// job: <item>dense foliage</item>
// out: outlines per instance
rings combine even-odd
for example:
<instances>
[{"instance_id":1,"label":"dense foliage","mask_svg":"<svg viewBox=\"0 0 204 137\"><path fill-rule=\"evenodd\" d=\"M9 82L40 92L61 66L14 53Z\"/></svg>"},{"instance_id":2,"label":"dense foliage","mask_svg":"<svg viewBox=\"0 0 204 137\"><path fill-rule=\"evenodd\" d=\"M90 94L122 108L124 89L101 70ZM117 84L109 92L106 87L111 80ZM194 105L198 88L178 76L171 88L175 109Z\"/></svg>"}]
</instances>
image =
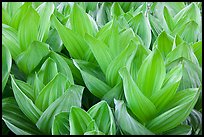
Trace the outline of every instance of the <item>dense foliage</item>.
<instances>
[{"instance_id":1,"label":"dense foliage","mask_svg":"<svg viewBox=\"0 0 204 137\"><path fill-rule=\"evenodd\" d=\"M193 135L202 134L202 26L201 22L202 8L201 2L170 2L56 2L2 2L2 128L3 134L15 134L19 135L40 134L65 135L124 135L128 134L135 135L153 135L157 134L178 135Z\"/></svg>"}]
</instances>

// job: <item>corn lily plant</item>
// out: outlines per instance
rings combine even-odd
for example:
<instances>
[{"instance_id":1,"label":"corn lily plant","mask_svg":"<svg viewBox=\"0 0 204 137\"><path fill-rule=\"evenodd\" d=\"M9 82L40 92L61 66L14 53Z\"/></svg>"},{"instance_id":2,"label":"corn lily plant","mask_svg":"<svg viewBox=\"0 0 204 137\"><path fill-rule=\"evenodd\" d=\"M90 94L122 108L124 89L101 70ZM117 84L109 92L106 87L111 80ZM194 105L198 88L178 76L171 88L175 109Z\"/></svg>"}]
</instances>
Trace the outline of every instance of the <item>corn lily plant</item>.
<instances>
[{"instance_id":1,"label":"corn lily plant","mask_svg":"<svg viewBox=\"0 0 204 137\"><path fill-rule=\"evenodd\" d=\"M30 135L151 135L198 135L202 134L202 30L201 20L202 12L202 2L196 2L117 2L2 2L2 128L3 134Z\"/></svg>"}]
</instances>

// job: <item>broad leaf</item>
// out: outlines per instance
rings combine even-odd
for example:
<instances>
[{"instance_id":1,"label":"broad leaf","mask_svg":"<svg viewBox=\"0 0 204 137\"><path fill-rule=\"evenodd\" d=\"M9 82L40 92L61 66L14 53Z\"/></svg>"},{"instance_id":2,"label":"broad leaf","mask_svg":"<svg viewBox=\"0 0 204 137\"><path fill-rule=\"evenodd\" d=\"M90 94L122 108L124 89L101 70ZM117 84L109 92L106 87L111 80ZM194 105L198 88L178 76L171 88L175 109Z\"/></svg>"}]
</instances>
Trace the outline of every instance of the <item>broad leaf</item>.
<instances>
[{"instance_id":1,"label":"broad leaf","mask_svg":"<svg viewBox=\"0 0 204 137\"><path fill-rule=\"evenodd\" d=\"M192 45L194 53L197 58L200 65L202 66L202 41L198 41L200 42L197 42Z\"/></svg>"}]
</instances>

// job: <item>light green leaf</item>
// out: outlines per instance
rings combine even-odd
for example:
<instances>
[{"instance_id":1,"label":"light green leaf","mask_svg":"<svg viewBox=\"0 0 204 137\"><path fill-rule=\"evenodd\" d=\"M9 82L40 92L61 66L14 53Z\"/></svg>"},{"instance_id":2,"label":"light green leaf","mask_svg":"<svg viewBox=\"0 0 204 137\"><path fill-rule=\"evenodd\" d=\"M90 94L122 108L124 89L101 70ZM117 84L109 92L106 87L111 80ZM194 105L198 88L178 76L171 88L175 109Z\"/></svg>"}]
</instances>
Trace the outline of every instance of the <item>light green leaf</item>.
<instances>
[{"instance_id":1,"label":"light green leaf","mask_svg":"<svg viewBox=\"0 0 204 137\"><path fill-rule=\"evenodd\" d=\"M114 2L112 6L111 7L111 16L114 17L118 17L122 14L124 13L122 8L121 8L119 3L118 2Z\"/></svg>"},{"instance_id":2,"label":"light green leaf","mask_svg":"<svg viewBox=\"0 0 204 137\"><path fill-rule=\"evenodd\" d=\"M106 70L109 64L112 60L112 58L109 51L108 47L101 41L96 39L96 38L93 37L88 34L86 34L85 37L86 41L87 41L92 52L98 63L102 70L105 75L106 71Z\"/></svg>"},{"instance_id":3,"label":"light green leaf","mask_svg":"<svg viewBox=\"0 0 204 137\"><path fill-rule=\"evenodd\" d=\"M62 112L56 115L55 116L54 121L52 125L52 135L69 135L69 128L70 130L69 123L69 112Z\"/></svg>"},{"instance_id":4,"label":"light green leaf","mask_svg":"<svg viewBox=\"0 0 204 137\"><path fill-rule=\"evenodd\" d=\"M71 107L69 119L70 125L70 135L83 135L86 131L87 133L87 129L89 125L93 120L89 114L82 109L78 107ZM98 127L93 127L88 130L89 131L96 130L97 128Z\"/></svg>"},{"instance_id":5,"label":"light green leaf","mask_svg":"<svg viewBox=\"0 0 204 137\"><path fill-rule=\"evenodd\" d=\"M100 131L93 130L91 131L85 132L84 135L106 135L104 133Z\"/></svg>"},{"instance_id":6,"label":"light green leaf","mask_svg":"<svg viewBox=\"0 0 204 137\"><path fill-rule=\"evenodd\" d=\"M143 124L149 120L154 117L157 112L155 105L141 92L137 85L133 80L130 75L126 67L122 68L121 68L119 72L123 80L123 84L125 96L128 106L131 110L137 117ZM145 108L147 109L142 109Z\"/></svg>"},{"instance_id":7,"label":"light green leaf","mask_svg":"<svg viewBox=\"0 0 204 137\"><path fill-rule=\"evenodd\" d=\"M157 92L161 87L164 80L165 76L166 75L164 62L161 55L160 51L157 49L155 49L148 55L142 64L138 72L137 83L137 84L139 88L146 97L150 97L153 94Z\"/></svg>"},{"instance_id":8,"label":"light green leaf","mask_svg":"<svg viewBox=\"0 0 204 137\"><path fill-rule=\"evenodd\" d=\"M12 2L8 2L7 7L7 11L12 19L13 17L17 11L22 5L24 3L20 2L14 2L16 3Z\"/></svg>"},{"instance_id":9,"label":"light green leaf","mask_svg":"<svg viewBox=\"0 0 204 137\"><path fill-rule=\"evenodd\" d=\"M71 70L69 66L65 60L64 60L62 56L56 53L51 51L50 56L55 62L57 64L57 68L58 72L60 72L65 75L68 81L72 84L74 84L74 81Z\"/></svg>"},{"instance_id":10,"label":"light green leaf","mask_svg":"<svg viewBox=\"0 0 204 137\"><path fill-rule=\"evenodd\" d=\"M40 110L45 111L55 100L61 96L62 96L66 89L66 83L67 85L66 77L65 77L60 73L58 73L42 90L37 97L35 101L35 104Z\"/></svg>"},{"instance_id":11,"label":"light green leaf","mask_svg":"<svg viewBox=\"0 0 204 137\"><path fill-rule=\"evenodd\" d=\"M141 12L140 13L133 17L129 22L130 25L133 29L136 34L139 35L144 42L145 43L145 47L149 48L150 47L151 39L152 35L151 37L151 29L148 18Z\"/></svg>"},{"instance_id":12,"label":"light green leaf","mask_svg":"<svg viewBox=\"0 0 204 137\"><path fill-rule=\"evenodd\" d=\"M175 127L185 120L192 110L198 98L200 91L199 93L198 89L186 89L188 90L178 92L176 96L175 94L175 99L172 100L173 103L170 103L171 109L168 110L147 123L147 128L155 132L156 133L160 133L166 131ZM184 93L186 92L190 92L188 93ZM193 93L189 94L191 92Z\"/></svg>"},{"instance_id":13,"label":"light green leaf","mask_svg":"<svg viewBox=\"0 0 204 137\"><path fill-rule=\"evenodd\" d=\"M86 86L92 94L99 98L101 98L112 88L108 86L105 81L105 77L100 68L97 66L95 64L80 60L72 60L74 61L74 65L79 69Z\"/></svg>"},{"instance_id":14,"label":"light green leaf","mask_svg":"<svg viewBox=\"0 0 204 137\"><path fill-rule=\"evenodd\" d=\"M66 48L69 52L71 56L72 57L76 59L84 59L86 58L85 54L86 55L90 52L87 44L83 37L74 32L61 24L57 18L53 15L51 16L51 20L56 30L58 31L59 35L63 42Z\"/></svg>"},{"instance_id":15,"label":"light green leaf","mask_svg":"<svg viewBox=\"0 0 204 137\"><path fill-rule=\"evenodd\" d=\"M19 24L18 33L18 35L20 46L22 50L26 50L30 45L33 41L37 40L38 31L39 23L39 18L40 18L37 12L31 7L29 7L27 11L27 12L23 13L25 14Z\"/></svg>"},{"instance_id":16,"label":"light green leaf","mask_svg":"<svg viewBox=\"0 0 204 137\"><path fill-rule=\"evenodd\" d=\"M16 81L14 77L12 75L11 77L12 87L14 94L14 98L15 96L16 102L17 102L19 107L24 114L35 124L40 117L42 113L34 104L31 99L30 99L24 94L16 83Z\"/></svg>"},{"instance_id":17,"label":"light green leaf","mask_svg":"<svg viewBox=\"0 0 204 137\"><path fill-rule=\"evenodd\" d=\"M36 124L39 129L43 132L47 134L51 134L52 123L53 123L55 115L59 114L61 112L70 112L71 107L74 106L81 107L81 103L82 95L84 87L76 85L73 85L68 88L68 89L64 94L53 102L44 112L41 116L37 123Z\"/></svg>"},{"instance_id":18,"label":"light green leaf","mask_svg":"<svg viewBox=\"0 0 204 137\"><path fill-rule=\"evenodd\" d=\"M50 16L53 14L54 10L54 4L51 2L45 2L43 3L36 9L40 17L39 23L38 36L38 40L41 41L45 42L48 36L49 29L50 25Z\"/></svg>"},{"instance_id":19,"label":"light green leaf","mask_svg":"<svg viewBox=\"0 0 204 137\"><path fill-rule=\"evenodd\" d=\"M2 9L2 24L9 24L9 23L11 19L11 18L8 12L3 8Z\"/></svg>"},{"instance_id":20,"label":"light green leaf","mask_svg":"<svg viewBox=\"0 0 204 137\"><path fill-rule=\"evenodd\" d=\"M51 58L49 56L44 63L42 65L38 73L39 80L42 82L43 82L44 85L46 85L57 75L58 71L56 62Z\"/></svg>"},{"instance_id":21,"label":"light green leaf","mask_svg":"<svg viewBox=\"0 0 204 137\"><path fill-rule=\"evenodd\" d=\"M87 111L90 115L95 121L97 125L99 130L103 132L104 134L111 135L115 135L116 133L116 127L113 114L112 113L111 109L107 103L106 101L100 101L100 102L91 107L88 111Z\"/></svg>"},{"instance_id":22,"label":"light green leaf","mask_svg":"<svg viewBox=\"0 0 204 137\"><path fill-rule=\"evenodd\" d=\"M10 53L8 49L8 48L3 45L2 46L2 92L3 92L5 87L8 80L11 69L12 63L12 58Z\"/></svg>"},{"instance_id":23,"label":"light green leaf","mask_svg":"<svg viewBox=\"0 0 204 137\"><path fill-rule=\"evenodd\" d=\"M175 22L173 17L171 15L167 7L165 5L163 11L164 20L166 24L164 25L164 29L165 28L167 32L172 32L175 26ZM176 5L175 3L174 5Z\"/></svg>"},{"instance_id":24,"label":"light green leaf","mask_svg":"<svg viewBox=\"0 0 204 137\"><path fill-rule=\"evenodd\" d=\"M16 60L16 57L23 51L20 48L20 47L17 35L17 31L13 28L7 25L3 24L2 25L2 44L6 46L9 50L13 59Z\"/></svg>"},{"instance_id":25,"label":"light green leaf","mask_svg":"<svg viewBox=\"0 0 204 137\"><path fill-rule=\"evenodd\" d=\"M180 125L176 127L163 133L165 135L191 135L192 131L192 127L188 125Z\"/></svg>"},{"instance_id":26,"label":"light green leaf","mask_svg":"<svg viewBox=\"0 0 204 137\"><path fill-rule=\"evenodd\" d=\"M40 92L45 86L41 80L39 78L37 73L35 73L35 77L33 78L34 80L33 86L34 88L33 87L34 91L34 99L35 101Z\"/></svg>"},{"instance_id":27,"label":"light green leaf","mask_svg":"<svg viewBox=\"0 0 204 137\"><path fill-rule=\"evenodd\" d=\"M198 41L200 42L197 42L192 45L194 53L196 56L201 67L202 65L202 41Z\"/></svg>"},{"instance_id":28,"label":"light green leaf","mask_svg":"<svg viewBox=\"0 0 204 137\"><path fill-rule=\"evenodd\" d=\"M33 125L32 123L33 122L29 120L22 112L19 108L15 100L15 98L11 97L7 98L4 98L2 101L2 118L6 124L9 129L14 133L17 135L37 135L42 134L37 128L34 123Z\"/></svg>"},{"instance_id":29,"label":"light green leaf","mask_svg":"<svg viewBox=\"0 0 204 137\"><path fill-rule=\"evenodd\" d=\"M134 42L130 42L130 43L116 58L110 62L109 63L108 67L106 71L106 77L107 81L111 87L112 87L122 81L121 80L121 79L118 73L118 71L121 67L126 66L130 66L130 62L131 63L134 56L136 50L136 46Z\"/></svg>"},{"instance_id":30,"label":"light green leaf","mask_svg":"<svg viewBox=\"0 0 204 137\"><path fill-rule=\"evenodd\" d=\"M124 101L116 100L114 100L115 106L115 116L118 123L120 127L123 132L123 133L133 135L152 135L153 133L146 128L140 123L134 119L134 118L129 115L126 109L126 107Z\"/></svg>"},{"instance_id":31,"label":"light green leaf","mask_svg":"<svg viewBox=\"0 0 204 137\"><path fill-rule=\"evenodd\" d=\"M49 45L48 45L45 43L40 42L36 41L35 41L33 42L32 42L28 48L23 52L19 55L17 57L16 62L18 66L23 72L27 74L31 73L31 71L33 71L35 67L39 64L42 58L46 56L49 52Z\"/></svg>"}]
</instances>

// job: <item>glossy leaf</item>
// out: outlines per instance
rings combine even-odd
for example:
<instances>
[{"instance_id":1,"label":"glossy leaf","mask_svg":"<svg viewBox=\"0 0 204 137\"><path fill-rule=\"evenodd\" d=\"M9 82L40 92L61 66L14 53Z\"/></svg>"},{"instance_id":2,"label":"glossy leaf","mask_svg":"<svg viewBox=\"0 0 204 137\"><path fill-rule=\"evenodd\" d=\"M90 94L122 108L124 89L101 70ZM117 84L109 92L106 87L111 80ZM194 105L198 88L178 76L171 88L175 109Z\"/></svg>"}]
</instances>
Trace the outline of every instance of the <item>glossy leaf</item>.
<instances>
[{"instance_id":1,"label":"glossy leaf","mask_svg":"<svg viewBox=\"0 0 204 137\"><path fill-rule=\"evenodd\" d=\"M123 133L133 135L152 135L153 133L146 128L139 122L137 121L132 117L128 114L124 101L116 100L114 100L115 106L115 113L116 119L120 127L123 132Z\"/></svg>"},{"instance_id":2,"label":"glossy leaf","mask_svg":"<svg viewBox=\"0 0 204 137\"><path fill-rule=\"evenodd\" d=\"M131 77L126 67L123 68L121 68L119 72L121 77L122 77L123 81L124 92L125 96L128 106L131 110L143 124L149 120L154 117L157 112L155 105L143 94ZM145 108L147 109L142 109Z\"/></svg>"},{"instance_id":3,"label":"glossy leaf","mask_svg":"<svg viewBox=\"0 0 204 137\"><path fill-rule=\"evenodd\" d=\"M192 127L191 127L187 125L180 125L168 131L164 132L165 135L191 135L192 131Z\"/></svg>"}]
</instances>

